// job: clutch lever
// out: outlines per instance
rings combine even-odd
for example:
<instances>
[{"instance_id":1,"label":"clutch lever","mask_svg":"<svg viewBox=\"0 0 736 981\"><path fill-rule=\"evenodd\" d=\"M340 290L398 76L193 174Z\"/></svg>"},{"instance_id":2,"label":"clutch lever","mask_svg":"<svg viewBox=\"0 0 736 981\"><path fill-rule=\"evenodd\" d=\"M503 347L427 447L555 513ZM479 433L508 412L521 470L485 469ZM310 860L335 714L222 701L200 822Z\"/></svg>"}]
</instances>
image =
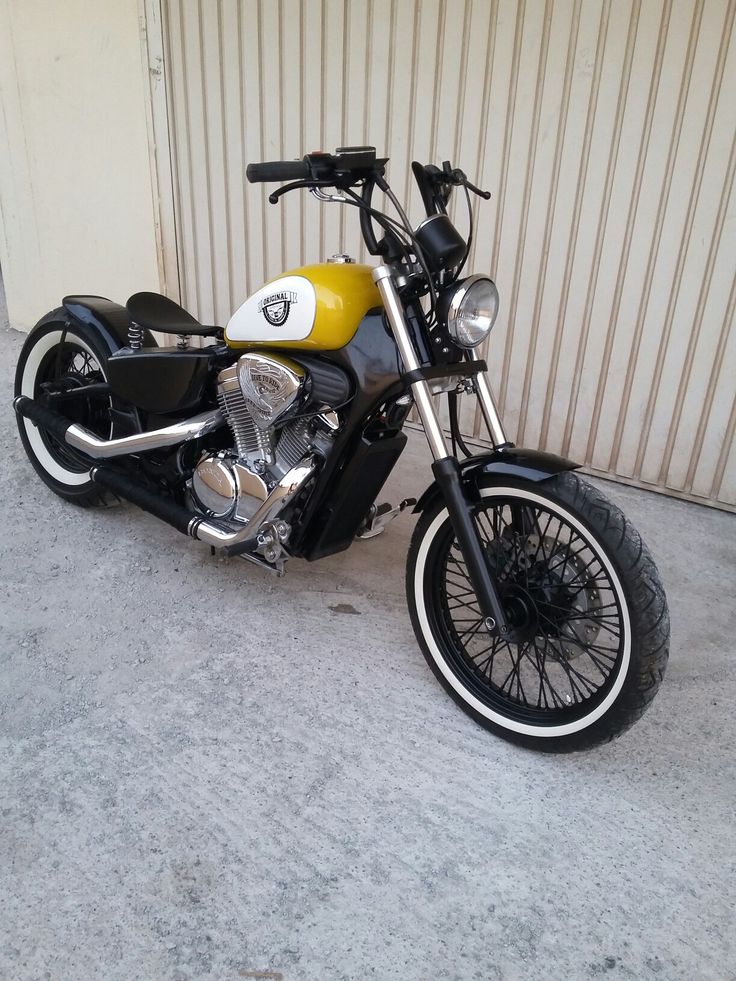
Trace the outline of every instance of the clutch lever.
<instances>
[{"instance_id":1,"label":"clutch lever","mask_svg":"<svg viewBox=\"0 0 736 981\"><path fill-rule=\"evenodd\" d=\"M276 204L279 198L289 191L302 188L312 188L329 187L334 186L334 180L325 180L303 179L282 186L268 195L268 199L271 204Z\"/></svg>"}]
</instances>

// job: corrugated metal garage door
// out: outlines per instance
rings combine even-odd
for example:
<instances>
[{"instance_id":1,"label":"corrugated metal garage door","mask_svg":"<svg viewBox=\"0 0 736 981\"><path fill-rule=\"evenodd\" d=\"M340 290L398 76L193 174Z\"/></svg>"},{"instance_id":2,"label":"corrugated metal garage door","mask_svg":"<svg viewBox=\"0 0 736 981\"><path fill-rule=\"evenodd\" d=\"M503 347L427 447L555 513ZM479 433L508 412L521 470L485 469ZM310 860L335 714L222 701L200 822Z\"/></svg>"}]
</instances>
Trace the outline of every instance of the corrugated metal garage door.
<instances>
[{"instance_id":1,"label":"corrugated metal garage door","mask_svg":"<svg viewBox=\"0 0 736 981\"><path fill-rule=\"evenodd\" d=\"M481 210L473 268L493 274L502 295L502 313L487 356L505 422L515 441L571 455L596 472L736 509L736 332L732 328L735 296L736 206L734 201L736 57L733 2L592 0L250 0L163 0L163 30L175 199L176 245L182 300L206 321L222 321L264 278L343 249L360 252L354 215L297 194L268 207L263 186L246 186L243 174L247 161L296 157L311 149L370 142L391 157L389 179L401 195L409 194L408 161L455 161L494 196ZM463 428L470 437L483 431L469 403L463 407ZM413 215L420 216L418 195L412 194Z\"/></svg>"}]
</instances>

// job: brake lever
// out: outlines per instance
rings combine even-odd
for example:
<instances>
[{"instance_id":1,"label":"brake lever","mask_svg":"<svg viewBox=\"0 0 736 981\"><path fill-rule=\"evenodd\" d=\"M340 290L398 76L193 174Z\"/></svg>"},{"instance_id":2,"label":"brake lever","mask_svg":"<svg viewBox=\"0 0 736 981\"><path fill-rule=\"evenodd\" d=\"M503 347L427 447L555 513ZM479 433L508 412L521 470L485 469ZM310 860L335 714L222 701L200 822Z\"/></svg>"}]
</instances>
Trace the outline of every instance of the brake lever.
<instances>
[{"instance_id":1,"label":"brake lever","mask_svg":"<svg viewBox=\"0 0 736 981\"><path fill-rule=\"evenodd\" d=\"M459 168L452 168L450 161L444 161L442 170L433 166L430 178L437 185L445 185L464 186L470 191L483 199L488 200L492 197L491 192L481 190L467 179L466 174Z\"/></svg>"},{"instance_id":2,"label":"brake lever","mask_svg":"<svg viewBox=\"0 0 736 981\"><path fill-rule=\"evenodd\" d=\"M480 189L469 181L465 173L460 168L451 169L449 162L445 162L444 167L444 171L445 179L450 183L466 187L469 191L486 200L491 199L491 193Z\"/></svg>"},{"instance_id":3,"label":"brake lever","mask_svg":"<svg viewBox=\"0 0 736 981\"><path fill-rule=\"evenodd\" d=\"M466 179L462 182L467 189L483 199L488 200L492 197L491 192L482 190L478 188Z\"/></svg>"}]
</instances>

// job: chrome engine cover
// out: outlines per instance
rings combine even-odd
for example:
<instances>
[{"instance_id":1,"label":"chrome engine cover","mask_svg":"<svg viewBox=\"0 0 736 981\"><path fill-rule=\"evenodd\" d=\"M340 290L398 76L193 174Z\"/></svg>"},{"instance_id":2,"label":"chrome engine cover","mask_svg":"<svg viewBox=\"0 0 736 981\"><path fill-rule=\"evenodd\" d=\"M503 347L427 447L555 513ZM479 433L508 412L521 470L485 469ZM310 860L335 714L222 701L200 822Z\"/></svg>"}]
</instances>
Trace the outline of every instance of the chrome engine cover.
<instances>
[{"instance_id":1,"label":"chrome engine cover","mask_svg":"<svg viewBox=\"0 0 736 981\"><path fill-rule=\"evenodd\" d=\"M259 474L254 472L225 453L220 452L216 454L207 454L202 457L196 467L192 477L191 492L195 502L203 511L215 518L229 518L246 522L269 495L269 487Z\"/></svg>"}]
</instances>

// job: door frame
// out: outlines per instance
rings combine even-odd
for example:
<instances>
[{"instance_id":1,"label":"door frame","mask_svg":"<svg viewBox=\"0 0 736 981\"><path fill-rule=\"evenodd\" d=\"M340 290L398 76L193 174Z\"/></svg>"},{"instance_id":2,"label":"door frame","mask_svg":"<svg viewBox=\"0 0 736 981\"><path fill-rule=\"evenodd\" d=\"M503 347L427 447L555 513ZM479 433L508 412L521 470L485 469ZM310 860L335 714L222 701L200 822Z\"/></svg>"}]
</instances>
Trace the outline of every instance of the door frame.
<instances>
[{"instance_id":1,"label":"door frame","mask_svg":"<svg viewBox=\"0 0 736 981\"><path fill-rule=\"evenodd\" d=\"M161 0L138 0L142 66L145 78L145 87L150 97L146 101L146 119L155 229L160 291L177 302L181 302L180 268L177 235L171 137L166 71L164 14Z\"/></svg>"}]
</instances>

